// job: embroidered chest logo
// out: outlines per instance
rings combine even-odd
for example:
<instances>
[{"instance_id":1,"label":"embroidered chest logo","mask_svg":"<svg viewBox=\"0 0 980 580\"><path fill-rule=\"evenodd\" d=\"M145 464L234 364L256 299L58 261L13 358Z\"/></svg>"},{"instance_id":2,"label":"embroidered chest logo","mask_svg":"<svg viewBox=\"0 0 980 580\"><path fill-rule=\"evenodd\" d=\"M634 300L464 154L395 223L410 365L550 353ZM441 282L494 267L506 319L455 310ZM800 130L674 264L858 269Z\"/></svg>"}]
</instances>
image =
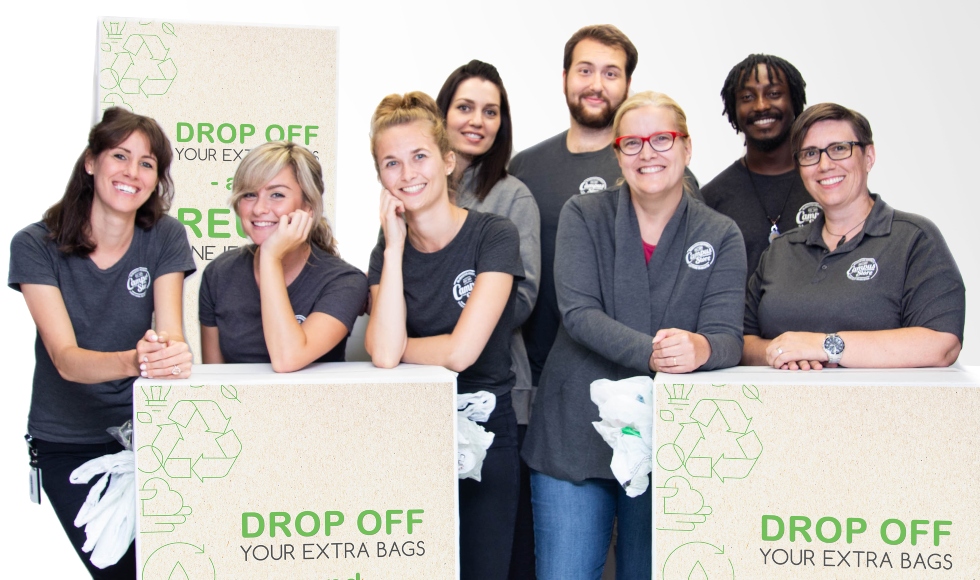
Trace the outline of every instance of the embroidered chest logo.
<instances>
[{"instance_id":1,"label":"embroidered chest logo","mask_svg":"<svg viewBox=\"0 0 980 580\"><path fill-rule=\"evenodd\" d=\"M144 297L147 291L150 286L151 280L150 274L146 267L139 267L134 269L129 273L127 281L127 288L130 294L135 297L140 298Z\"/></svg>"},{"instance_id":2,"label":"embroidered chest logo","mask_svg":"<svg viewBox=\"0 0 980 580\"><path fill-rule=\"evenodd\" d=\"M602 177L594 176L586 179L580 184L579 188L580 194L596 193L605 190L607 187L606 181Z\"/></svg>"},{"instance_id":3,"label":"embroidered chest logo","mask_svg":"<svg viewBox=\"0 0 980 580\"><path fill-rule=\"evenodd\" d=\"M820 214L823 208L816 202L809 202L801 206L796 215L796 222L799 227L813 222Z\"/></svg>"},{"instance_id":4,"label":"embroidered chest logo","mask_svg":"<svg viewBox=\"0 0 980 580\"><path fill-rule=\"evenodd\" d=\"M686 252L686 262L689 267L696 270L702 270L706 269L712 265L715 259L715 251L713 247L710 243L703 241L699 241L692 245Z\"/></svg>"},{"instance_id":5,"label":"embroidered chest logo","mask_svg":"<svg viewBox=\"0 0 980 580\"><path fill-rule=\"evenodd\" d=\"M465 307L467 301L475 284L476 274L474 270L470 269L462 272L456 277L452 289L453 299L458 303L461 308Z\"/></svg>"},{"instance_id":6,"label":"embroidered chest logo","mask_svg":"<svg viewBox=\"0 0 980 580\"><path fill-rule=\"evenodd\" d=\"M878 272L878 266L875 258L860 258L851 264L846 274L848 279L856 281L866 281L870 280L876 276Z\"/></svg>"},{"instance_id":7,"label":"embroidered chest logo","mask_svg":"<svg viewBox=\"0 0 980 580\"><path fill-rule=\"evenodd\" d=\"M302 325L305 320L306 320L306 316L300 314L296 314L295 317L298 323Z\"/></svg>"}]
</instances>

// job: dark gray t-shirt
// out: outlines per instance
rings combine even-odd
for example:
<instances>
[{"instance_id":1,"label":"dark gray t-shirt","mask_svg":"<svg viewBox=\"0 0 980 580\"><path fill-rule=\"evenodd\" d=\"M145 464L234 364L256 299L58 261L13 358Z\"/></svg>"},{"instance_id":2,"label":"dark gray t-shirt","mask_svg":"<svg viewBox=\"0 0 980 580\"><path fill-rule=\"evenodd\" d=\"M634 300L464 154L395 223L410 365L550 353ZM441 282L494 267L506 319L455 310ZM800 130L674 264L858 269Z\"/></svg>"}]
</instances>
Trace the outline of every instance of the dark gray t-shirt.
<instances>
[{"instance_id":1,"label":"dark gray t-shirt","mask_svg":"<svg viewBox=\"0 0 980 580\"><path fill-rule=\"evenodd\" d=\"M456 237L442 249L431 253L421 253L407 242L404 251L402 269L407 316L406 325L408 338L416 338L449 334L453 332L478 275L484 272L500 272L513 275L515 279L506 307L481 354L473 365L458 374L457 391L463 393L485 390L499 396L509 393L515 380L511 367L509 344L511 331L515 328L514 315L517 281L523 278L524 269L520 256L519 232L511 221L500 216L469 210L465 222ZM379 284L384 260L384 242L383 237L371 253L368 281L369 285Z\"/></svg>"},{"instance_id":2,"label":"dark gray t-shirt","mask_svg":"<svg viewBox=\"0 0 980 580\"><path fill-rule=\"evenodd\" d=\"M103 271L89 258L62 254L48 237L48 230L41 221L19 231L12 240L8 286L19 291L21 284L38 284L56 286L61 292L79 347L92 351L115 352L132 350L150 327L154 306L153 281L161 276L175 272L194 273L195 265L183 226L172 217L164 216L149 231L136 227L129 248L120 260ZM38 333L35 343L35 367L28 430L31 435L46 441L85 444L112 441L105 429L121 424L132 417L132 393L133 377L93 384L80 384L63 379L54 366Z\"/></svg>"},{"instance_id":3,"label":"dark gray t-shirt","mask_svg":"<svg viewBox=\"0 0 980 580\"><path fill-rule=\"evenodd\" d=\"M779 233L785 233L795 228L812 222L820 212L820 207L807 192L797 170L774 176L750 173L740 158L700 189L704 200L708 206L733 219L741 230L746 247L748 271L749 277L755 270L763 251L768 247L772 223L769 218L775 219Z\"/></svg>"},{"instance_id":4,"label":"dark gray t-shirt","mask_svg":"<svg viewBox=\"0 0 980 580\"><path fill-rule=\"evenodd\" d=\"M249 245L222 253L204 270L199 296L199 319L202 326L218 327L220 349L225 363L269 363L270 359L263 330L259 289L254 277L253 262L255 245ZM367 285L364 273L339 258L313 245L307 264L287 288L288 296L297 319L301 324L312 312L320 312L334 317L346 326L349 333L366 302ZM315 362L339 362L344 360L347 337Z\"/></svg>"},{"instance_id":5,"label":"dark gray t-shirt","mask_svg":"<svg viewBox=\"0 0 980 580\"><path fill-rule=\"evenodd\" d=\"M750 278L747 291L744 327L745 334L771 339L787 331L831 332L884 330L908 327L923 327L956 335L962 342L965 316L965 290L961 275L941 233L932 222L920 216L894 210L875 194L875 202L862 232L830 252L822 239L823 215L811 224L779 237L763 255L757 270Z\"/></svg>"},{"instance_id":6,"label":"dark gray t-shirt","mask_svg":"<svg viewBox=\"0 0 980 580\"><path fill-rule=\"evenodd\" d=\"M593 152L571 153L566 146L567 130L513 156L508 171L526 185L536 200L540 212L541 232L541 272L539 292L535 307L523 328L534 385L538 384L541 372L554 342L561 319L556 296L554 273L555 241L562 207L574 195L600 192L615 187L622 174L612 145ZM686 169L687 189L695 199L700 197L697 179Z\"/></svg>"}]
</instances>

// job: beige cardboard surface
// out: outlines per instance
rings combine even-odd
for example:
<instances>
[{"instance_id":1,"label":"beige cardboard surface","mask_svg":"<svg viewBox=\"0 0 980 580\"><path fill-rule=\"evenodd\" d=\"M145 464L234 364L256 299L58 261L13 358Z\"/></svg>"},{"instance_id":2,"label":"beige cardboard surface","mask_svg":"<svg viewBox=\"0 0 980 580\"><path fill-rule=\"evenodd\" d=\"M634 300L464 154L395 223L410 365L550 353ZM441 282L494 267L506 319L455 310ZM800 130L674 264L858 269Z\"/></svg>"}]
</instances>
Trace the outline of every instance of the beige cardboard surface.
<instances>
[{"instance_id":1,"label":"beige cardboard surface","mask_svg":"<svg viewBox=\"0 0 980 580\"><path fill-rule=\"evenodd\" d=\"M134 391L135 401L138 490L138 559L142 578L416 578L453 578L456 574L455 382L399 382L397 373L384 382L289 383L305 378L293 376L277 385L271 372L268 384L221 384L220 373L201 373L207 385L138 383ZM288 513L289 524L270 535L272 517L282 522ZM326 521L337 521L342 513L344 520L326 535Z\"/></svg>"},{"instance_id":2,"label":"beige cardboard surface","mask_svg":"<svg viewBox=\"0 0 980 580\"><path fill-rule=\"evenodd\" d=\"M785 385L739 382L706 383L704 374L697 384L657 382L654 454L655 579L853 578L978 578L980 573L980 454L977 448L980 404L980 387L850 386L837 379L833 384ZM810 534L790 533L791 523ZM887 536L894 546L881 538L882 524ZM765 533L762 527L765 515L770 516ZM848 526L855 530L848 542Z\"/></svg>"},{"instance_id":3,"label":"beige cardboard surface","mask_svg":"<svg viewBox=\"0 0 980 580\"><path fill-rule=\"evenodd\" d=\"M337 92L337 29L213 25L104 17L100 25L97 69L98 115L109 106L120 106L157 119L170 139L175 152L171 172L177 190L170 214L185 223L199 273L185 281L184 298L185 335L194 352L199 354L198 293L201 269L224 250L249 243L236 225L235 215L228 204L232 176L246 151L269 140L289 139L310 148L321 161L325 182L324 205L326 217L334 224L335 204Z\"/></svg>"}]
</instances>

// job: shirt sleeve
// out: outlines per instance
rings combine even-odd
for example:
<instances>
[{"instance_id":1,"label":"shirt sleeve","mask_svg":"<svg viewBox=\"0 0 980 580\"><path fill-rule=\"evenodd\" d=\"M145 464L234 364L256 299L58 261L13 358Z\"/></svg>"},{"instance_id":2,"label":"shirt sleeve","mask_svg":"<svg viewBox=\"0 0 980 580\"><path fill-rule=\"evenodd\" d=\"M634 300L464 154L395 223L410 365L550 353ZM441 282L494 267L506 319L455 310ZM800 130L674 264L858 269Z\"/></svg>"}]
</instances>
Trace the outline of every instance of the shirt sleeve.
<instances>
[{"instance_id":1,"label":"shirt sleeve","mask_svg":"<svg viewBox=\"0 0 980 580\"><path fill-rule=\"evenodd\" d=\"M196 268L184 226L175 219L165 215L153 228L159 229L159 241L160 245L156 270L153 276L158 277L175 272L183 272L185 277L195 272Z\"/></svg>"},{"instance_id":2,"label":"shirt sleeve","mask_svg":"<svg viewBox=\"0 0 980 580\"><path fill-rule=\"evenodd\" d=\"M745 293L743 325L743 335L761 336L761 330L759 326L759 309L762 296L762 282L764 278L767 259L772 248L767 248L763 252L758 266L749 279Z\"/></svg>"},{"instance_id":3,"label":"shirt sleeve","mask_svg":"<svg viewBox=\"0 0 980 580\"><path fill-rule=\"evenodd\" d=\"M903 327L924 327L932 330L954 334L962 344L965 319L965 287L956 263L943 237L936 226L921 217L920 230L910 246L907 260L905 283L901 302Z\"/></svg>"},{"instance_id":4,"label":"shirt sleeve","mask_svg":"<svg viewBox=\"0 0 980 580\"><path fill-rule=\"evenodd\" d=\"M540 237L540 216L538 207L532 195L524 184L520 182L507 216L516 226L519 234L520 242L520 256L524 269L524 279L518 283L515 322L520 325L529 317L533 309L538 295L541 264Z\"/></svg>"},{"instance_id":5,"label":"shirt sleeve","mask_svg":"<svg viewBox=\"0 0 980 580\"><path fill-rule=\"evenodd\" d=\"M20 284L40 284L60 287L56 272L56 267L52 253L45 241L46 230L38 226L32 225L17 233L11 241L8 277L8 287L20 291Z\"/></svg>"},{"instance_id":6,"label":"shirt sleeve","mask_svg":"<svg viewBox=\"0 0 980 580\"><path fill-rule=\"evenodd\" d=\"M198 316L201 326L216 327L217 323L215 313L215 297L212 290L215 274L214 261L204 269L199 290L199 311Z\"/></svg>"},{"instance_id":7,"label":"shirt sleeve","mask_svg":"<svg viewBox=\"0 0 980 580\"><path fill-rule=\"evenodd\" d=\"M586 218L573 197L561 210L556 239L555 266L555 279L557 299L563 325L571 338L588 349L617 364L649 375L649 360L652 354L652 336L635 330L612 318L604 311L600 279L600 271L595 243L586 223Z\"/></svg>"},{"instance_id":8,"label":"shirt sleeve","mask_svg":"<svg viewBox=\"0 0 980 580\"><path fill-rule=\"evenodd\" d=\"M345 267L326 284L324 284L319 295L313 305L313 312L321 312L335 318L345 325L349 331L353 328L354 322L363 311L367 295L367 279L364 273L344 263Z\"/></svg>"},{"instance_id":9,"label":"shirt sleeve","mask_svg":"<svg viewBox=\"0 0 980 580\"><path fill-rule=\"evenodd\" d=\"M367 277L368 281L368 286L378 285L380 282L381 274L384 262L384 257L385 243L383 229L379 234L377 243L371 253L369 261L369 268Z\"/></svg>"},{"instance_id":10,"label":"shirt sleeve","mask_svg":"<svg viewBox=\"0 0 980 580\"><path fill-rule=\"evenodd\" d=\"M698 313L697 332L705 337L711 346L711 353L708 360L699 370L713 370L737 365L741 357L743 348L743 318L745 290L743 285L746 277L746 256L744 242L740 231L734 222L730 222L728 230L720 246L715 264L709 277Z\"/></svg>"},{"instance_id":11,"label":"shirt sleeve","mask_svg":"<svg viewBox=\"0 0 980 580\"><path fill-rule=\"evenodd\" d=\"M479 242L479 252L477 258L477 275L484 272L500 272L513 275L518 280L524 278L524 269L520 254L520 238L516 226L508 219L489 214L485 214Z\"/></svg>"}]
</instances>

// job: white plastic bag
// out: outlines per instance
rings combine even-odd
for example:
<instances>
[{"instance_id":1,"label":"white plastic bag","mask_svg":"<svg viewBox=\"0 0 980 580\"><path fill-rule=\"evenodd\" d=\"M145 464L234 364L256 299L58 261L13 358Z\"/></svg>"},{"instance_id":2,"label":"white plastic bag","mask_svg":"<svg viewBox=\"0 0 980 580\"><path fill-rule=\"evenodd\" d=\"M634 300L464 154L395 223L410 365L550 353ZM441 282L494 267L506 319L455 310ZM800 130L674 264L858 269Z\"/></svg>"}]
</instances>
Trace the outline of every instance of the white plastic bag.
<instances>
[{"instance_id":1,"label":"white plastic bag","mask_svg":"<svg viewBox=\"0 0 980 580\"><path fill-rule=\"evenodd\" d=\"M610 466L613 474L624 488L629 497L637 497L649 488L649 475L652 469L653 381L650 377L632 377L618 381L603 379L594 381L590 386L591 399L598 407L602 421L593 422L594 427L613 450L613 457Z\"/></svg>"},{"instance_id":2,"label":"white plastic bag","mask_svg":"<svg viewBox=\"0 0 980 580\"><path fill-rule=\"evenodd\" d=\"M458 479L471 478L481 482L482 465L488 449L494 438L494 434L487 431L475 422L486 422L496 405L496 396L483 390L475 393L461 394L457 395L457 457Z\"/></svg>"},{"instance_id":3,"label":"white plastic bag","mask_svg":"<svg viewBox=\"0 0 980 580\"><path fill-rule=\"evenodd\" d=\"M91 460L80 466L71 473L69 480L74 484L86 484L97 474L104 474L90 490L74 521L76 527L85 527L86 540L82 547L83 552L91 552L90 562L97 567L103 569L118 562L135 539L136 524L135 501L135 457L130 445L131 423L127 421L122 427L114 427L107 430L127 448L119 453L107 455Z\"/></svg>"}]
</instances>

